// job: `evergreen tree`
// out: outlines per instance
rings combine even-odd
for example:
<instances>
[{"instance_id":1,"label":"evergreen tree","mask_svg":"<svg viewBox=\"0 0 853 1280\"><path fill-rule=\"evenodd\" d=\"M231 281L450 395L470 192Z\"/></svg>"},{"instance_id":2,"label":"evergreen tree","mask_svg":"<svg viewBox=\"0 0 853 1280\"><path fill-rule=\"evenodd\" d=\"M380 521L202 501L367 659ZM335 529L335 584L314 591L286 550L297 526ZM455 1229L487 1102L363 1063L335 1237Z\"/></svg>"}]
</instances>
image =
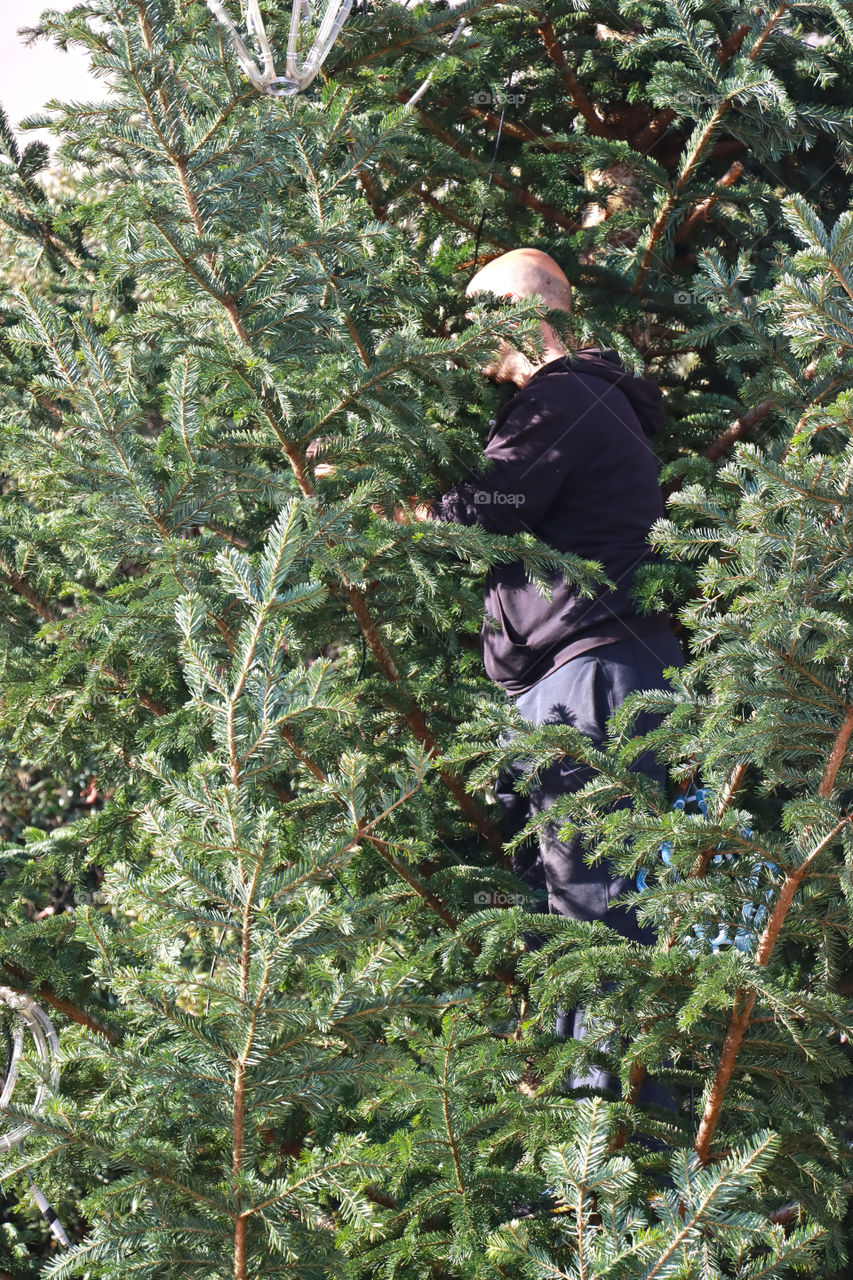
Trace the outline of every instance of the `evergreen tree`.
<instances>
[{"instance_id":1,"label":"evergreen tree","mask_svg":"<svg viewBox=\"0 0 853 1280\"><path fill-rule=\"evenodd\" d=\"M833 1L787 14L676 5L618 6L627 39L613 33L614 12L385 8L353 19L321 85L304 98L269 101L249 90L207 9L181 0L88 0L44 29L87 46L117 88L104 107L60 109L61 158L77 185L53 195L38 175L46 157L4 132L1 215L15 249L2 299L3 461L0 550L5 656L0 704L8 810L3 885L3 979L39 995L63 1021L63 1087L5 1170L22 1203L0 1247L9 1275L203 1277L767 1276L842 1265L847 1204L849 981L849 473L851 222L846 207L848 14ZM614 747L600 753L565 726L522 732L512 745L535 767L567 751L597 765L597 780L558 808L621 867L650 873L639 905L661 932L653 954L596 927L481 904L523 890L509 873L488 788L519 720L495 698L479 664L480 580L490 563L520 556L543 585L556 567L593 590L597 568L520 538L390 520L393 503L433 492L476 462L491 401L471 371L501 336L534 343L538 309L481 305L469 322L456 269L473 260L484 197L483 242L497 249L532 240L559 253L577 286L576 342L600 336L660 375L672 413L670 485L686 479L655 539L677 564L642 583L644 600L676 599L693 658L668 695L639 696L614 719ZM677 781L698 776L710 795L707 816L690 816L628 766L648 744L631 737L631 715L641 705L669 713L654 739ZM474 97L503 80L508 50L536 115L529 126L505 120L491 184L485 159L500 116ZM30 1165L69 1224L75 1246L46 1260L23 1202ZM621 1073L626 1100L608 1105L563 1096L565 1070L594 1060ZM553 1038L555 1006L595 1000L596 1033L585 1045ZM643 1073L670 1080L684 1102L676 1116L636 1104ZM716 455L759 421L773 429L715 474ZM612 186L624 174L601 222L581 228L584 208ZM430 98L398 106L432 66ZM462 13L473 32L438 59ZM539 953L523 951L530 923L547 936ZM719 926L746 939L743 950L714 942ZM268 13L279 48L286 18Z\"/></svg>"}]
</instances>

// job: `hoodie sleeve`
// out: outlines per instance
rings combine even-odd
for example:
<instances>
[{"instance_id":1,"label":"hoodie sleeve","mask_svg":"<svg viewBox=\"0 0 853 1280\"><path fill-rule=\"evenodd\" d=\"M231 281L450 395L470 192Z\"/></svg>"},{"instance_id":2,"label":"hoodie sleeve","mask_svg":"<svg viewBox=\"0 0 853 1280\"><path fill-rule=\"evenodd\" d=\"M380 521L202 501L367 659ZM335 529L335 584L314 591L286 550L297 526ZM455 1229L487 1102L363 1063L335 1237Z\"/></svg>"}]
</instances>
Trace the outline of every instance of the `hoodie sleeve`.
<instances>
[{"instance_id":1,"label":"hoodie sleeve","mask_svg":"<svg viewBox=\"0 0 853 1280\"><path fill-rule=\"evenodd\" d=\"M492 465L430 503L430 515L434 519L468 525L479 524L491 532L509 534L533 530L540 522L564 482L572 463L572 429L577 416L567 412L563 401L558 408L538 394L526 395L522 392L513 398L504 417L499 419L484 453Z\"/></svg>"}]
</instances>

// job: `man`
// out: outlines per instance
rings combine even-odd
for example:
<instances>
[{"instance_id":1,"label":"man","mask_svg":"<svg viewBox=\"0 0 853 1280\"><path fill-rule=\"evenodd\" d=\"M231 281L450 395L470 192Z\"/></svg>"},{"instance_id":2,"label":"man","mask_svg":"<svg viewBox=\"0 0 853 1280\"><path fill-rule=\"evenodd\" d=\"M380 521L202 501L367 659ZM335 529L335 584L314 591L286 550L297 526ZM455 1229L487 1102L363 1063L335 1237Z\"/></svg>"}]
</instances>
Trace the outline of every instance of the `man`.
<instances>
[{"instance_id":1,"label":"man","mask_svg":"<svg viewBox=\"0 0 853 1280\"><path fill-rule=\"evenodd\" d=\"M653 558L647 540L650 527L663 512L656 459L649 441L663 424L662 394L655 382L628 374L615 352L590 348L568 352L550 326L543 322L543 357L537 364L506 342L483 372L497 382L512 382L517 390L492 423L485 450L492 466L415 513L510 535L527 530L552 547L601 562L616 590L600 588L594 599L584 598L557 572L550 602L526 578L521 561L495 567L487 577L482 641L485 669L531 723L571 723L601 745L609 716L633 689L665 688L664 668L682 665L683 657L667 615L641 616L629 593L637 567ZM601 920L628 938L652 943L654 932L640 927L634 912L618 904L619 895L636 887L629 879L613 875L605 862L587 867L580 838L560 842L555 824L548 824L533 857L516 858L516 871L528 884L546 890L548 910L581 920ZM540 250L525 248L508 252L479 270L467 287L468 296L483 292L519 300L537 295L551 309L571 312L570 283L555 261ZM511 775L501 779L497 789L507 811L507 830L518 831L530 814L544 812L560 794L579 789L591 775L586 768L567 758L543 773L526 806L513 792ZM585 1039L585 1013L579 1010L560 1016L557 1033ZM649 752L639 766L663 782L666 772ZM608 1087L616 1083L601 1074L576 1083ZM637 720L637 733L646 733L657 720L645 714Z\"/></svg>"}]
</instances>

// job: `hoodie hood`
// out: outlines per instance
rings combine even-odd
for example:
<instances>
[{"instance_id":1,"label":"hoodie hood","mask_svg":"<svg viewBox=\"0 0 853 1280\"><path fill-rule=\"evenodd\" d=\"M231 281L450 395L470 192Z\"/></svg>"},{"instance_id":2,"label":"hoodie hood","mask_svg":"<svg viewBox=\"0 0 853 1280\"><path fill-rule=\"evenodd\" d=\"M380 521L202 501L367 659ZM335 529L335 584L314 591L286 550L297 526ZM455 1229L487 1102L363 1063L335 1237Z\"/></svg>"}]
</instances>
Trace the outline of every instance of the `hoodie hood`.
<instances>
[{"instance_id":1,"label":"hoodie hood","mask_svg":"<svg viewBox=\"0 0 853 1280\"><path fill-rule=\"evenodd\" d=\"M566 370L584 375L590 375L617 385L630 402L647 436L652 437L662 429L665 419L661 388L655 380L645 377L637 377L626 370L619 355L615 350L591 347L570 352L568 356L547 363L530 378L527 385L551 372L562 372Z\"/></svg>"}]
</instances>

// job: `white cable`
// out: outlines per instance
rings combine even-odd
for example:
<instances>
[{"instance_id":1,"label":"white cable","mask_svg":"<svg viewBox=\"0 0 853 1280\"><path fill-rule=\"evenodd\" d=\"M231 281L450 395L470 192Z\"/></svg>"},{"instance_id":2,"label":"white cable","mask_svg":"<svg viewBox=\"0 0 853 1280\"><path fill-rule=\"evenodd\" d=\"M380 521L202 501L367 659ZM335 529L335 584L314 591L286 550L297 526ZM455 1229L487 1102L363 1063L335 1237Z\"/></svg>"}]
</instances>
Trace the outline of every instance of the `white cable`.
<instances>
[{"instance_id":1,"label":"white cable","mask_svg":"<svg viewBox=\"0 0 853 1280\"><path fill-rule=\"evenodd\" d=\"M257 0L246 0L245 23L247 31L255 40L258 58L252 55L220 0L206 0L207 7L229 34L240 67L255 88L271 96L290 96L307 88L317 75L336 41L351 11L354 0L326 0L318 31L304 59L300 61L300 38L312 15L311 0L292 0L291 16L286 55L285 75L279 77ZM414 106L426 91L434 75L433 69L404 105ZM440 60L445 57L465 26L464 17L457 25Z\"/></svg>"},{"instance_id":2,"label":"white cable","mask_svg":"<svg viewBox=\"0 0 853 1280\"><path fill-rule=\"evenodd\" d=\"M55 1092L59 1082L59 1069L57 1057L60 1049L58 1038L51 1022L30 996L0 985L0 1001L12 1009L18 1018L13 1033L13 1049L5 1083L0 1099L0 1109L8 1106L17 1081L18 1067L23 1045L23 1023L31 1031L40 1061L46 1069L37 1087L32 1110L38 1113L43 1107L49 1093ZM32 1128L31 1122L23 1122L7 1133L0 1134L0 1151L9 1150L20 1142Z\"/></svg>"},{"instance_id":3,"label":"white cable","mask_svg":"<svg viewBox=\"0 0 853 1280\"><path fill-rule=\"evenodd\" d=\"M237 59L242 69L254 87L262 91L266 91L266 81L264 77L264 70L257 66L220 0L207 0L208 7L213 14L228 33L232 41Z\"/></svg>"},{"instance_id":4,"label":"white cable","mask_svg":"<svg viewBox=\"0 0 853 1280\"><path fill-rule=\"evenodd\" d=\"M413 95L409 98L405 105L408 107L415 105L425 93L431 82L434 74L434 69L428 75ZM438 61L442 61L447 55L451 46L453 45L465 26L465 20L463 17L457 25L448 43L447 47Z\"/></svg>"},{"instance_id":5,"label":"white cable","mask_svg":"<svg viewBox=\"0 0 853 1280\"><path fill-rule=\"evenodd\" d=\"M23 1050L25 1028L30 1029L41 1064L45 1069L38 1084L31 1109L37 1113L41 1111L49 1094L56 1092L59 1082L58 1056L60 1048L58 1037L49 1018L28 995L0 985L0 1002L10 1008L16 1016L14 1027L10 1033L11 1047L3 1088L0 1094L0 1111L9 1106L17 1081L19 1065ZM70 1247L70 1241L52 1206L27 1170L31 1193L35 1202L55 1238L66 1247ZM32 1122L24 1121L7 1133L0 1134L0 1151L17 1147L23 1156L23 1139L33 1128Z\"/></svg>"},{"instance_id":6,"label":"white cable","mask_svg":"<svg viewBox=\"0 0 853 1280\"><path fill-rule=\"evenodd\" d=\"M284 77L277 75L272 51L266 33L257 0L247 0L245 15L247 31L255 38L263 66L259 65L248 49L220 0L206 0L208 8L227 31L232 41L239 64L255 88L271 96L289 96L306 89L316 76L337 38L352 8L353 0L327 0L318 32L303 62L299 61L300 36L312 13L310 0L292 0L291 19Z\"/></svg>"},{"instance_id":7,"label":"white cable","mask_svg":"<svg viewBox=\"0 0 853 1280\"><path fill-rule=\"evenodd\" d=\"M66 1248L70 1247L70 1242L62 1224L48 1200L27 1169L26 1171L32 1197L55 1239ZM23 1140L17 1144L18 1148L23 1156Z\"/></svg>"}]
</instances>

